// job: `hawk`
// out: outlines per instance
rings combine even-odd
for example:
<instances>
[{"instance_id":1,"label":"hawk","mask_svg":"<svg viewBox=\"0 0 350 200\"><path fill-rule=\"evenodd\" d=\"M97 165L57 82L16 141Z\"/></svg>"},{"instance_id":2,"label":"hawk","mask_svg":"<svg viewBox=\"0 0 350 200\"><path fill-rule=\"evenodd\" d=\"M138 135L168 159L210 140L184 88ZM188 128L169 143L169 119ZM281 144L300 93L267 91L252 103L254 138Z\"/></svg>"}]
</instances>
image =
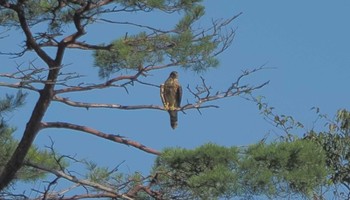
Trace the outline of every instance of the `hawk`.
<instances>
[{"instance_id":1,"label":"hawk","mask_svg":"<svg viewBox=\"0 0 350 200\"><path fill-rule=\"evenodd\" d=\"M177 114L177 110L180 106L182 95L182 88L178 80L178 72L174 71L170 73L169 77L165 82L165 83L160 85L160 94L164 107L166 111L167 109L170 116L170 120L171 126L174 130L177 126L177 123L178 119Z\"/></svg>"}]
</instances>

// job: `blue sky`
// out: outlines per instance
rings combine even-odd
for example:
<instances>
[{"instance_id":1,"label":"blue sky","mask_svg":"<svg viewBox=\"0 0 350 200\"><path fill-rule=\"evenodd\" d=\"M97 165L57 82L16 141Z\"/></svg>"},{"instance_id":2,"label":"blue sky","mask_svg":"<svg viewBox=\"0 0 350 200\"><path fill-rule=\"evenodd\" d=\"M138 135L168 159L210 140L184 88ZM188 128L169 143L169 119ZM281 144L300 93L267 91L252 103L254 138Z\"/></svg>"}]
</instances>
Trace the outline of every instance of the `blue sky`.
<instances>
[{"instance_id":1,"label":"blue sky","mask_svg":"<svg viewBox=\"0 0 350 200\"><path fill-rule=\"evenodd\" d=\"M350 28L349 24L350 14L350 2L345 0L334 1L318 0L300 1L302 0L288 1L269 0L263 1L235 0L223 0L219 1L205 1L206 15L201 23L204 27L211 19L224 18L243 12L241 16L232 23L232 28L236 29L236 36L232 46L219 56L220 67L200 74L214 90L224 90L239 76L242 70L256 68L266 63L267 69L246 78L246 83L260 83L270 80L270 84L254 94L264 96L271 106L275 107L278 113L291 115L305 124L307 129L312 128L312 123L316 116L310 109L315 106L320 108L322 113L333 116L339 108L350 109L349 103L350 99L349 87L350 69ZM107 133L119 134L159 150L169 147L193 148L206 143L211 142L227 146L243 146L255 143L269 133L271 138L277 137L281 134L263 119L255 104L238 97L235 97L214 102L221 107L202 110L202 115L195 110L188 110L185 114L179 113L179 126L175 131L170 128L168 113L157 110L141 110L127 111L119 110L70 108L59 103L53 102L43 121L64 121L89 126ZM147 174L155 157L130 147L101 139L84 133L67 130L49 129L39 133L34 143L40 146L50 145L50 136L55 142L55 146L60 153L94 160L102 165L112 167L124 161L121 170L128 172L140 171ZM97 103L117 103L126 105L149 104L161 104L158 89L145 86L136 85L129 88L129 95L122 89L113 88L105 91L96 91L71 95L72 100L81 100ZM73 50L66 53L65 62L67 71L78 71L85 76L84 81L104 81L97 78L97 69L93 67L91 52L80 52ZM101 23L88 29L89 33L83 38L97 43L112 41L116 36L135 31L133 30L110 26ZM34 93L28 100L27 105L9 117L9 122L18 127L16 135L20 137L37 97ZM150 14L147 19L134 13L131 19L150 25L166 26L177 20L172 16L161 16ZM188 85L194 87L200 83L199 75L187 70L176 69L180 75L180 81L184 87ZM152 72L146 80L155 84L163 83L172 69L162 71ZM7 72L14 67L15 61L1 55L2 67L1 73ZM0 48L10 49L13 41L0 40ZM185 88L182 102L193 101L193 98ZM12 34L12 38L22 41L21 34ZM14 90L2 89L0 95ZM21 58L21 62L28 62L28 58ZM39 66L41 61L35 61Z\"/></svg>"}]
</instances>

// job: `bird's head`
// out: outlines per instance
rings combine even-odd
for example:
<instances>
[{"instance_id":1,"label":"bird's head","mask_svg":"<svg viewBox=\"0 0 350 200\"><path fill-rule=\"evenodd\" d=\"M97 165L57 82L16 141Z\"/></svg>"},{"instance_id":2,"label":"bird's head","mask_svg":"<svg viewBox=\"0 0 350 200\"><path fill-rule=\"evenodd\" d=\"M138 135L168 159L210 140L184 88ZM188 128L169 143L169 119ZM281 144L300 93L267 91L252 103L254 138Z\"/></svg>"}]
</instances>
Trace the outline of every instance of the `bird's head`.
<instances>
[{"instance_id":1,"label":"bird's head","mask_svg":"<svg viewBox=\"0 0 350 200\"><path fill-rule=\"evenodd\" d=\"M169 77L173 78L174 79L178 78L178 72L174 71L170 73Z\"/></svg>"}]
</instances>

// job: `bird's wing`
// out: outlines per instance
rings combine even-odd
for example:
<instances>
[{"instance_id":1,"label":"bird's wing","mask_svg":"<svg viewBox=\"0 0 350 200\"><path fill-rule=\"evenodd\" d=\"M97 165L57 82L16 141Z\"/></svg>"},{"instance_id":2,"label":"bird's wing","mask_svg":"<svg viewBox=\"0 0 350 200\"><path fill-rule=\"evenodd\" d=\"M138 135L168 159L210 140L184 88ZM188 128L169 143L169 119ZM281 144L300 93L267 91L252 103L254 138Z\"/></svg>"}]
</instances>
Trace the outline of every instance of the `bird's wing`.
<instances>
[{"instance_id":1,"label":"bird's wing","mask_svg":"<svg viewBox=\"0 0 350 200\"><path fill-rule=\"evenodd\" d=\"M177 91L175 92L177 92L176 97L177 107L180 107L181 103L182 95L182 86L178 83L177 87Z\"/></svg>"},{"instance_id":2,"label":"bird's wing","mask_svg":"<svg viewBox=\"0 0 350 200\"><path fill-rule=\"evenodd\" d=\"M166 104L166 103L164 95L164 84L161 84L160 87L160 96L164 107Z\"/></svg>"}]
</instances>

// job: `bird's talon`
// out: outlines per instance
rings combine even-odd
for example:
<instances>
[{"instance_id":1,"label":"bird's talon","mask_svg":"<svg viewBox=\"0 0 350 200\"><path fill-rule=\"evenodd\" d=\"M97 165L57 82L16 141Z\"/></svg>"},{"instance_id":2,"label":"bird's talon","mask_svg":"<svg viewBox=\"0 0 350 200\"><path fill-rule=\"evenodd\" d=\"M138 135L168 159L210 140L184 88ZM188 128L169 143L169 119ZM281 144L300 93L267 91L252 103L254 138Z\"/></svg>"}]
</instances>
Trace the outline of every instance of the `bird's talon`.
<instances>
[{"instance_id":1,"label":"bird's talon","mask_svg":"<svg viewBox=\"0 0 350 200\"><path fill-rule=\"evenodd\" d=\"M169 105L167 104L164 105L164 110L169 110Z\"/></svg>"}]
</instances>

